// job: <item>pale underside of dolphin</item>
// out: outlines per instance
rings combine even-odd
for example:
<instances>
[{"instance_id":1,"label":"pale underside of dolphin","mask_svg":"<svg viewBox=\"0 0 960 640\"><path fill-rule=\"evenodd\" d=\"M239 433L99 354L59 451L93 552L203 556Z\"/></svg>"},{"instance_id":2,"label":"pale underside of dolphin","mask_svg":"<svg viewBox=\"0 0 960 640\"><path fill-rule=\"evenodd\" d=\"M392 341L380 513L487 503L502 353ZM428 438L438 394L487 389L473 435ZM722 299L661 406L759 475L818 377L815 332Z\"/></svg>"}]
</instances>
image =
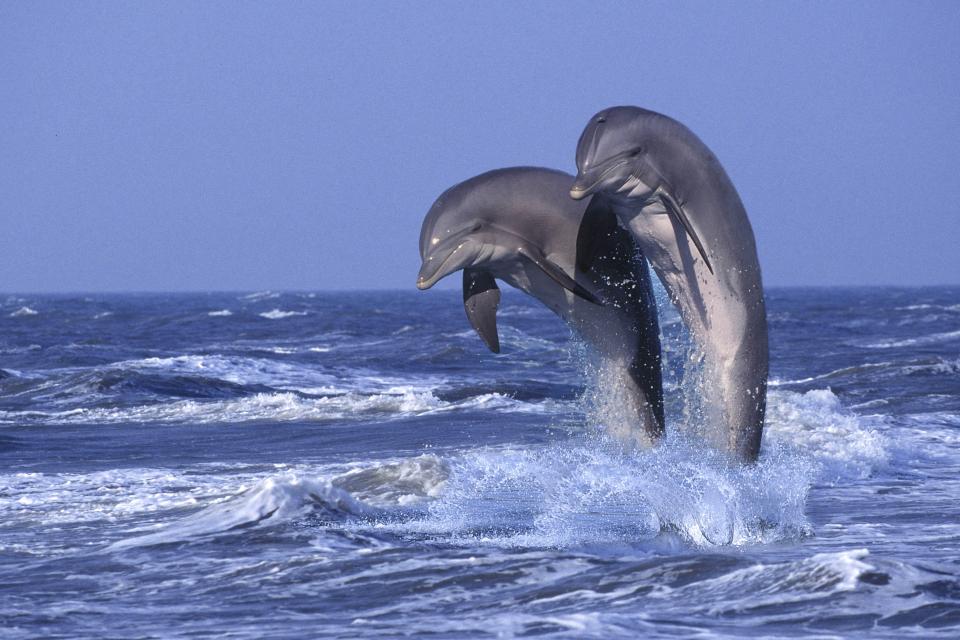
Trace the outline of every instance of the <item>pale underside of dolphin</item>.
<instances>
[{"instance_id":1,"label":"pale underside of dolphin","mask_svg":"<svg viewBox=\"0 0 960 640\"><path fill-rule=\"evenodd\" d=\"M738 193L714 154L689 129L667 116L635 107L616 107L603 110L592 118L579 139L576 156L578 175L569 195L579 200L599 193L607 197L621 224L629 230L661 280L700 348L705 362L707 421L721 426L712 433L715 442L741 460L755 460L759 452L765 415L768 368L767 324L760 269L753 232Z\"/></svg>"},{"instance_id":2,"label":"pale underside of dolphin","mask_svg":"<svg viewBox=\"0 0 960 640\"><path fill-rule=\"evenodd\" d=\"M620 228L606 198L600 197L574 202L568 195L574 177L558 171L530 166L490 171L451 187L438 198L424 219L420 239L422 265L416 286L425 290L450 273L463 269L464 306L470 323L492 351L500 352L495 316L500 300L497 278L538 299L560 317L621 374L618 383L624 387L633 421L642 428L613 434L623 439L651 443L662 435L664 426L660 343L656 304L646 263L629 234ZM590 265L584 267L580 256L590 255Z\"/></svg>"}]
</instances>

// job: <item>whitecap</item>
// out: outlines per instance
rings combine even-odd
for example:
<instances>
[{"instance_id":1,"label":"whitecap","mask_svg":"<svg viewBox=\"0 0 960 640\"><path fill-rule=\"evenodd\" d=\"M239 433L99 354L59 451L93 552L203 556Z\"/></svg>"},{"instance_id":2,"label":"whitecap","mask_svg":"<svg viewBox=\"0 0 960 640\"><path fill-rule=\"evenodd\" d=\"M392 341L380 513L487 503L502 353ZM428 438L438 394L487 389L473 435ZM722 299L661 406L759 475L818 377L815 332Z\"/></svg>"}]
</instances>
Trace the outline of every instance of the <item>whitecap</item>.
<instances>
[{"instance_id":1,"label":"whitecap","mask_svg":"<svg viewBox=\"0 0 960 640\"><path fill-rule=\"evenodd\" d=\"M535 413L549 413L554 408L548 403L527 403L499 394L485 394L454 402L441 401L431 391L408 387L397 387L374 393L349 392L319 398L305 397L290 392L260 393L245 398L211 401L181 400L173 402L125 407L80 408L63 411L0 411L0 422L35 421L77 424L113 424L134 422L161 423L231 424L250 422L328 422L376 416L382 420L417 416L435 412L472 410Z\"/></svg>"},{"instance_id":2,"label":"whitecap","mask_svg":"<svg viewBox=\"0 0 960 640\"><path fill-rule=\"evenodd\" d=\"M39 314L39 312L28 306L21 306L20 308L10 313L8 317L17 317L34 316Z\"/></svg>"},{"instance_id":3,"label":"whitecap","mask_svg":"<svg viewBox=\"0 0 960 640\"><path fill-rule=\"evenodd\" d=\"M228 317L233 315L232 311L228 309L223 309L219 310L211 311L206 314L211 317Z\"/></svg>"},{"instance_id":4,"label":"whitecap","mask_svg":"<svg viewBox=\"0 0 960 640\"><path fill-rule=\"evenodd\" d=\"M889 457L888 440L882 433L883 421L882 417L863 417L845 409L836 395L827 388L800 393L776 390L768 394L767 418L764 434L764 449L786 446L806 454L820 466L825 479L853 476L864 477L870 474L875 467L886 463Z\"/></svg>"},{"instance_id":5,"label":"whitecap","mask_svg":"<svg viewBox=\"0 0 960 640\"><path fill-rule=\"evenodd\" d=\"M895 310L906 311L933 310L939 310L955 312L960 311L960 304L948 305L944 305L924 303L925 304L917 304L899 307Z\"/></svg>"},{"instance_id":6,"label":"whitecap","mask_svg":"<svg viewBox=\"0 0 960 640\"><path fill-rule=\"evenodd\" d=\"M874 348L881 349L934 344L953 340L960 339L960 330L931 334L917 337L898 340L888 340L862 345L868 348Z\"/></svg>"},{"instance_id":7,"label":"whitecap","mask_svg":"<svg viewBox=\"0 0 960 640\"><path fill-rule=\"evenodd\" d=\"M273 320L296 316L304 316L309 314L305 311L286 311L275 308L273 310L266 312L260 313L259 316L264 318Z\"/></svg>"},{"instance_id":8,"label":"whitecap","mask_svg":"<svg viewBox=\"0 0 960 640\"><path fill-rule=\"evenodd\" d=\"M281 294L268 291L261 291L252 293L239 297L238 300L254 301L258 301L278 298Z\"/></svg>"}]
</instances>

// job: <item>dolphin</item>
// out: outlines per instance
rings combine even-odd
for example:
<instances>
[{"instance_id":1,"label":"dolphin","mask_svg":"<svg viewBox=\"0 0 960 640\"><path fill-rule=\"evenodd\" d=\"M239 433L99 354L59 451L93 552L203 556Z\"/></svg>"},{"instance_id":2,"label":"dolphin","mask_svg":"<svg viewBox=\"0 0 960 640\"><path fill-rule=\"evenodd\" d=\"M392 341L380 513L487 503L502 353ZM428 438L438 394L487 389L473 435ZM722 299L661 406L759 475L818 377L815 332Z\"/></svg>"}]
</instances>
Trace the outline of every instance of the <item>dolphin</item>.
<instances>
[{"instance_id":1,"label":"dolphin","mask_svg":"<svg viewBox=\"0 0 960 640\"><path fill-rule=\"evenodd\" d=\"M420 236L421 267L416 286L423 291L454 271L463 270L463 297L467 318L487 346L497 354L500 350L495 316L501 298L496 278L538 299L560 317L617 371L618 383L629 398L628 423L642 425L642 432L625 425L607 425L613 435L624 441L648 445L658 440L664 431L661 354L656 303L647 266L630 235L619 227L607 200L601 196L574 202L568 195L574 176L545 168L521 167L489 171L453 186L438 198L424 218ZM591 264L585 269L580 263L579 255L591 255Z\"/></svg>"},{"instance_id":2,"label":"dolphin","mask_svg":"<svg viewBox=\"0 0 960 640\"><path fill-rule=\"evenodd\" d=\"M707 380L706 388L707 408L713 407L717 415L708 416L711 422L718 421L724 428L712 434L717 444L742 461L754 461L759 454L765 413L768 370L768 333L761 274L752 228L738 193L717 158L699 138L682 124L662 114L636 107L623 106L605 109L593 116L580 137L576 150L577 178L569 193L577 201L600 193L608 199L621 224L628 229L661 280L700 349ZM590 256L582 256L585 267L590 265Z\"/></svg>"}]
</instances>

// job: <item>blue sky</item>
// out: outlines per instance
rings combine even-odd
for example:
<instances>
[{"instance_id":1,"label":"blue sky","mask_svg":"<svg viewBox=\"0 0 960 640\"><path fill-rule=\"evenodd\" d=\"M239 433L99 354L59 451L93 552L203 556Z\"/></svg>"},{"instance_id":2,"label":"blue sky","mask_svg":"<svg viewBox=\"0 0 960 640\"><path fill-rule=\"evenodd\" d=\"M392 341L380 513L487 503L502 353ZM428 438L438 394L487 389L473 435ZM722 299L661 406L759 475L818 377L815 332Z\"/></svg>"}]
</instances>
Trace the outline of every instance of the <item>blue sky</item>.
<instances>
[{"instance_id":1,"label":"blue sky","mask_svg":"<svg viewBox=\"0 0 960 640\"><path fill-rule=\"evenodd\" d=\"M739 190L755 228L766 285L933 284L960 281L960 2L628 3L61 3L0 3L0 291L404 288L412 291L419 264L417 241L422 218L437 195L448 186L485 170L511 165L542 165L573 171L576 139L591 114L606 106L634 103L683 120L716 152Z\"/></svg>"}]
</instances>

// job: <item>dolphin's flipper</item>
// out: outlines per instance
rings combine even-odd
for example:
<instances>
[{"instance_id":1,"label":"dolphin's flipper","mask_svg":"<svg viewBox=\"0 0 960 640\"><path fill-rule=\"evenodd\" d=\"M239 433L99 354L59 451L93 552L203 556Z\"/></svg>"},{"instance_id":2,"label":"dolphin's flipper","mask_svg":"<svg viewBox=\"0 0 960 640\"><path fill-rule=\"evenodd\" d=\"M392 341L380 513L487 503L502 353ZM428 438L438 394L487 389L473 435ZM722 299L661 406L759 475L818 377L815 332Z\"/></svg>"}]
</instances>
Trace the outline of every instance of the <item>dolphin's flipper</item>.
<instances>
[{"instance_id":1,"label":"dolphin's flipper","mask_svg":"<svg viewBox=\"0 0 960 640\"><path fill-rule=\"evenodd\" d=\"M499 353L500 347L496 322L496 314L501 295L494 278L489 272L467 268L463 270L463 291L464 305L467 317L473 327L492 352Z\"/></svg>"},{"instance_id":2,"label":"dolphin's flipper","mask_svg":"<svg viewBox=\"0 0 960 640\"><path fill-rule=\"evenodd\" d=\"M689 236L696 246L710 273L714 273L712 266L704 248L691 223L680 205L669 192L661 187L657 189L656 194L669 212L679 221L686 231Z\"/></svg>"},{"instance_id":3,"label":"dolphin's flipper","mask_svg":"<svg viewBox=\"0 0 960 640\"><path fill-rule=\"evenodd\" d=\"M608 200L601 196L593 195L581 219L577 237L576 260L577 267L582 271L589 272L598 258L609 257L602 254L608 251L612 243L611 238L618 230L618 219Z\"/></svg>"},{"instance_id":4,"label":"dolphin's flipper","mask_svg":"<svg viewBox=\"0 0 960 640\"><path fill-rule=\"evenodd\" d=\"M538 250L525 246L521 246L518 251L522 255L531 261L553 280L566 289L578 296L594 304L601 305L604 303L592 293L564 272L564 270L541 254Z\"/></svg>"}]
</instances>

